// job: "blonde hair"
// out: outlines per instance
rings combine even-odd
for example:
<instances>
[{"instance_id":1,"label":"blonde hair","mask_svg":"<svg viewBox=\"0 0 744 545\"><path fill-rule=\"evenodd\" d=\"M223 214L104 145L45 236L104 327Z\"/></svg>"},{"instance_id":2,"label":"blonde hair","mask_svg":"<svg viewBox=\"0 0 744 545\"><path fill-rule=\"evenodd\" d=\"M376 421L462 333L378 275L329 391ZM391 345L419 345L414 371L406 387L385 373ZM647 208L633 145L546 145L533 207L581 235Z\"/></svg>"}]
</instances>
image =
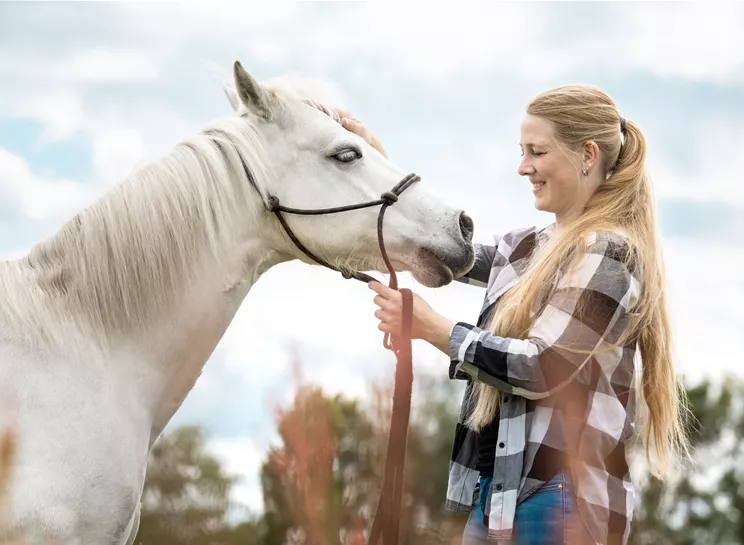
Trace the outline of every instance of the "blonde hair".
<instances>
[{"instance_id":1,"label":"blonde hair","mask_svg":"<svg viewBox=\"0 0 744 545\"><path fill-rule=\"evenodd\" d=\"M624 143L621 139L621 119L614 101L601 90L589 86L576 85L557 88L538 95L527 107L528 114L546 119L553 124L555 141L565 152L576 154L587 141L594 141L601 151L597 167L606 175L578 218L571 221L536 250L525 273L517 284L502 297L489 328L498 336L525 339L538 311L533 308L544 287L554 285L561 271L584 253L591 233L599 231L622 232L627 241L626 264L639 272L642 292L633 313L630 329L612 348L631 339L638 342L642 362L640 400L647 412L643 434L647 461L653 474L662 478L669 472L671 459L678 453L689 454L684 422L688 412L683 386L675 373L662 258L657 228L651 183L645 172L646 141L639 127L631 121L625 121ZM468 422L478 432L495 417L499 401L499 390L479 381L473 389L473 411Z\"/></svg>"}]
</instances>

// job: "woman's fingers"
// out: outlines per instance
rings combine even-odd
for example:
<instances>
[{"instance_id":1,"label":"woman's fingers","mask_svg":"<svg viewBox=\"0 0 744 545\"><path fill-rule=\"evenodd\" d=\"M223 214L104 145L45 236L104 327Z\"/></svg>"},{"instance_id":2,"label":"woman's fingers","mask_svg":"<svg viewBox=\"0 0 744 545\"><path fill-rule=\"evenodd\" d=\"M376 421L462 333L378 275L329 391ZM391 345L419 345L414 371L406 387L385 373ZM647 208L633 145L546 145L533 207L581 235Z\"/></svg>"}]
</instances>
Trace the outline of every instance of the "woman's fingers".
<instances>
[{"instance_id":1,"label":"woman's fingers","mask_svg":"<svg viewBox=\"0 0 744 545\"><path fill-rule=\"evenodd\" d=\"M342 119L345 118L356 121L361 123L361 120L359 119L355 116L349 111L345 109L339 108L338 107L335 111Z\"/></svg>"},{"instance_id":2,"label":"woman's fingers","mask_svg":"<svg viewBox=\"0 0 744 545\"><path fill-rule=\"evenodd\" d=\"M374 312L375 317L379 320L383 322L390 323L394 325L400 322L399 316L394 313L380 309L379 309Z\"/></svg>"},{"instance_id":3,"label":"woman's fingers","mask_svg":"<svg viewBox=\"0 0 744 545\"><path fill-rule=\"evenodd\" d=\"M358 135L371 144L371 138L366 127L362 123L350 118L344 117L341 120L342 126L353 133Z\"/></svg>"},{"instance_id":4,"label":"woman's fingers","mask_svg":"<svg viewBox=\"0 0 744 545\"><path fill-rule=\"evenodd\" d=\"M383 297L388 300L397 301L401 299L401 295L399 291L393 289L377 281L373 280L373 281L368 282L368 287Z\"/></svg>"},{"instance_id":5,"label":"woman's fingers","mask_svg":"<svg viewBox=\"0 0 744 545\"><path fill-rule=\"evenodd\" d=\"M346 129L359 136L384 156L387 158L387 155L379 139L368 129L364 123L352 116L349 117L341 116L341 125Z\"/></svg>"},{"instance_id":6,"label":"woman's fingers","mask_svg":"<svg viewBox=\"0 0 744 545\"><path fill-rule=\"evenodd\" d=\"M382 309L387 310L394 308L394 303L383 297L379 295L376 295L373 300L376 305Z\"/></svg>"},{"instance_id":7,"label":"woman's fingers","mask_svg":"<svg viewBox=\"0 0 744 545\"><path fill-rule=\"evenodd\" d=\"M388 323L384 322L380 322L378 325L378 330L379 330L386 333L394 335L398 333L398 328Z\"/></svg>"}]
</instances>

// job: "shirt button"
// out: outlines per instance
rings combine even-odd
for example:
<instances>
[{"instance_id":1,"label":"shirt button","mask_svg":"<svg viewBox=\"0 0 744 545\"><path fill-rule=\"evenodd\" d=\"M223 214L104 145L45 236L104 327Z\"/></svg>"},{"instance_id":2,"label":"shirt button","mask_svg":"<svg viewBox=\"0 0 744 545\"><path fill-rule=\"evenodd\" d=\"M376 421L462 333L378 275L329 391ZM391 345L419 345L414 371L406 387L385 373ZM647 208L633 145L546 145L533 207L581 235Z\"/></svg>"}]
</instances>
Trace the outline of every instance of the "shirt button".
<instances>
[{"instance_id":1,"label":"shirt button","mask_svg":"<svg viewBox=\"0 0 744 545\"><path fill-rule=\"evenodd\" d=\"M504 488L503 487L502 484L497 484L496 487L497 490L500 491Z\"/></svg>"},{"instance_id":2,"label":"shirt button","mask_svg":"<svg viewBox=\"0 0 744 545\"><path fill-rule=\"evenodd\" d=\"M504 448L505 447L505 443L504 442L500 442L499 445L500 448Z\"/></svg>"}]
</instances>

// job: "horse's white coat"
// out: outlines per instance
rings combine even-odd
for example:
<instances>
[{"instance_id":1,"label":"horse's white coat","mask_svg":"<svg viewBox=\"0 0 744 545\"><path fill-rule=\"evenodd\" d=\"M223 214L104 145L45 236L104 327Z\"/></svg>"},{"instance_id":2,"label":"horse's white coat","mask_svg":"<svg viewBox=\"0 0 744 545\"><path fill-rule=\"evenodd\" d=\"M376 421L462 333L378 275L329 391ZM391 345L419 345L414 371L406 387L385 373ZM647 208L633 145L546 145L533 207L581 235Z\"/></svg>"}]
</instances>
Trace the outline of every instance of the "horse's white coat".
<instances>
[{"instance_id":1,"label":"horse's white coat","mask_svg":"<svg viewBox=\"0 0 744 545\"><path fill-rule=\"evenodd\" d=\"M0 513L0 543L22 538L25 545L43 544L130 545L137 530L140 499L150 447L187 395L257 277L276 264L293 258L306 261L263 205L270 193L278 196L287 207L320 208L375 199L407 174L324 114L303 102L290 90L259 85L236 63L234 93L228 93L238 113L176 146L170 153L140 170L21 259L0 264L0 430L14 428L18 446ZM472 265L472 246L459 227L460 212L440 202L417 184L385 213L386 244L396 265L429 286L443 285ZM288 218L293 228L310 249L337 266L359 270L385 270L376 244L376 208L329 216ZM346 165L331 155L354 147L364 156ZM261 195L247 182L240 156L254 173Z\"/></svg>"}]
</instances>

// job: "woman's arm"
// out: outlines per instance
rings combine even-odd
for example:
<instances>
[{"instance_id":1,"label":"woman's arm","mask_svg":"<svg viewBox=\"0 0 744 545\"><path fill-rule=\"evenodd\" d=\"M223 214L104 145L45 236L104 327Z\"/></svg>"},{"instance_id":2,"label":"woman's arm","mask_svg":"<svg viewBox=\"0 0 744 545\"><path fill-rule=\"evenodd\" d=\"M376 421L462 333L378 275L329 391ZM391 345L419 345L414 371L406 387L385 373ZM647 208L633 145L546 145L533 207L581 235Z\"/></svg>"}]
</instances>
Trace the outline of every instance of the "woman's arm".
<instances>
[{"instance_id":1,"label":"woman's arm","mask_svg":"<svg viewBox=\"0 0 744 545\"><path fill-rule=\"evenodd\" d=\"M581 370L591 352L604 349L625 334L629 324L628 314L638 300L640 289L638 281L633 277L620 256L624 252L617 243L604 240L591 244L581 260L563 276L548 300L545 309L537 318L526 339L505 338L463 322L456 323L437 313L419 295L414 295L413 321L412 328L413 338L423 339L451 357L450 374L452 378L466 376L492 385L503 391L531 399L547 397L565 385ZM384 332L399 333L402 311L400 293L377 282L371 282L369 287L378 293L374 301L380 308L375 314L381 322L378 328Z\"/></svg>"},{"instance_id":2,"label":"woman's arm","mask_svg":"<svg viewBox=\"0 0 744 545\"><path fill-rule=\"evenodd\" d=\"M549 299L546 308L537 318L526 339L504 338L462 322L452 326L448 344L451 375L463 373L476 380L490 384L502 391L532 399L544 398L559 390L575 377L589 358L589 352L605 350L625 335L630 324L629 313L639 298L640 285L617 255L623 254L616 243L604 240L592 244L579 262L561 280ZM443 329L441 325L433 341L441 348Z\"/></svg>"},{"instance_id":3,"label":"woman's arm","mask_svg":"<svg viewBox=\"0 0 744 545\"><path fill-rule=\"evenodd\" d=\"M475 259L473 267L464 275L454 279L459 282L482 287L487 286L494 259L497 251L495 245L487 245L478 243L474 243L475 255Z\"/></svg>"}]
</instances>

